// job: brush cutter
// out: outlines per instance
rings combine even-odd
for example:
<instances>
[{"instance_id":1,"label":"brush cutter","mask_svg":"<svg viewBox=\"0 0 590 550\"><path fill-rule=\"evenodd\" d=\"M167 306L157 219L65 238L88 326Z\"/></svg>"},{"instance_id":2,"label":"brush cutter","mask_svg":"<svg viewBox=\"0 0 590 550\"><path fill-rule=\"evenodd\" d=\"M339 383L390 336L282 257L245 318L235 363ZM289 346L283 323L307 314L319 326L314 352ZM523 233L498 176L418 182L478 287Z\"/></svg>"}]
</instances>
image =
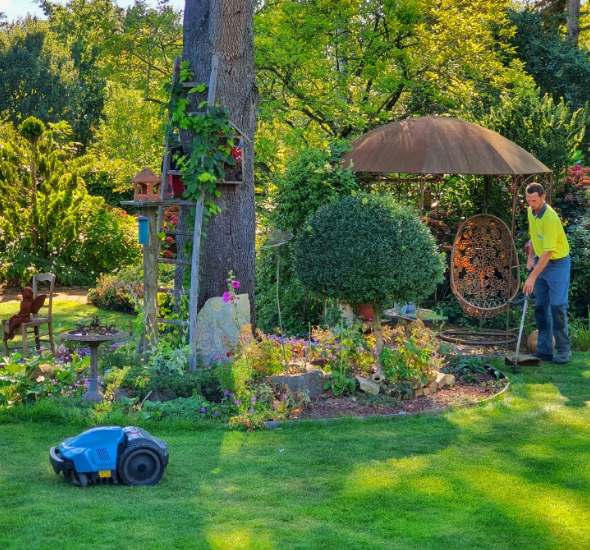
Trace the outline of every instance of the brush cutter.
<instances>
[{"instance_id":1,"label":"brush cutter","mask_svg":"<svg viewBox=\"0 0 590 550\"><path fill-rule=\"evenodd\" d=\"M511 366L511 370L513 373L517 373L521 372L521 366L530 366L541 367L541 360L532 355L520 355L520 349L525 320L530 296L530 294L526 293L523 300L523 309L519 333L514 356L505 356L505 364ZM520 300L511 302L511 304L520 303Z\"/></svg>"}]
</instances>

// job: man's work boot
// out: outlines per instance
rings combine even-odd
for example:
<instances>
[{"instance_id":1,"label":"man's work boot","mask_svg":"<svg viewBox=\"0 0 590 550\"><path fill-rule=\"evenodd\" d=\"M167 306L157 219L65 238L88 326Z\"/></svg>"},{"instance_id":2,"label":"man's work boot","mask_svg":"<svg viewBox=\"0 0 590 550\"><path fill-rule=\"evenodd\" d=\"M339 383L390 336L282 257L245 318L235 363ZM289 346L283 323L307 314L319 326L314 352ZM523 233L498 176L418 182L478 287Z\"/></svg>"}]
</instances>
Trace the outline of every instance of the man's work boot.
<instances>
[{"instance_id":1,"label":"man's work boot","mask_svg":"<svg viewBox=\"0 0 590 550\"><path fill-rule=\"evenodd\" d=\"M553 358L553 362L559 364L565 364L569 362L569 360L572 356L571 350L562 354L558 353Z\"/></svg>"}]
</instances>

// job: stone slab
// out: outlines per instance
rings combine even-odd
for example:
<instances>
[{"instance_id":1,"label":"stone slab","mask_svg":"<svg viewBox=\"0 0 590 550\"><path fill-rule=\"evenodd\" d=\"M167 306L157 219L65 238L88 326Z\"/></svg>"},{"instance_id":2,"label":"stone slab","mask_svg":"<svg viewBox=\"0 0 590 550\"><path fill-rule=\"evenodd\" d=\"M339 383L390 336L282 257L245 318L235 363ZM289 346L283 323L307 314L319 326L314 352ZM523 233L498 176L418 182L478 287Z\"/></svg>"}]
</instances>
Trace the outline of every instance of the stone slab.
<instances>
[{"instance_id":1,"label":"stone slab","mask_svg":"<svg viewBox=\"0 0 590 550\"><path fill-rule=\"evenodd\" d=\"M197 315L197 329L196 346L199 351L202 364L209 366L214 362L216 357L225 358L230 351L237 345L243 332L250 323L250 306L248 294L239 294L235 302L224 302L220 296L208 299Z\"/></svg>"},{"instance_id":2,"label":"stone slab","mask_svg":"<svg viewBox=\"0 0 590 550\"><path fill-rule=\"evenodd\" d=\"M324 372L313 367L307 367L306 372L286 375L277 375L269 377L268 380L274 384L278 388L284 385L293 393L302 392L306 392L311 397L316 397L322 394L324 381Z\"/></svg>"}]
</instances>

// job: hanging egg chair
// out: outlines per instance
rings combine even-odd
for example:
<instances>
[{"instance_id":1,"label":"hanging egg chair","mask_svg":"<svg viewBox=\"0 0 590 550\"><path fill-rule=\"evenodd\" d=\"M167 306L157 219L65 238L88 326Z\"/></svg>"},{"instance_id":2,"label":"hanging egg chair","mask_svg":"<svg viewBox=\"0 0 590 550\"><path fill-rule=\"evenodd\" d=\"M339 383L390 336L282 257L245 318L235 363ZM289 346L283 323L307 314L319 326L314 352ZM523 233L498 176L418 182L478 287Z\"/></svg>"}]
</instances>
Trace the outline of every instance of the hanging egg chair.
<instances>
[{"instance_id":1,"label":"hanging egg chair","mask_svg":"<svg viewBox=\"0 0 590 550\"><path fill-rule=\"evenodd\" d=\"M480 214L467 219L460 227L455 238L451 258L451 288L463 310L469 315L481 319L493 318L507 311L509 301L514 298L519 289L518 260L516 249L510 230L502 220L495 216L487 214Z\"/></svg>"}]
</instances>

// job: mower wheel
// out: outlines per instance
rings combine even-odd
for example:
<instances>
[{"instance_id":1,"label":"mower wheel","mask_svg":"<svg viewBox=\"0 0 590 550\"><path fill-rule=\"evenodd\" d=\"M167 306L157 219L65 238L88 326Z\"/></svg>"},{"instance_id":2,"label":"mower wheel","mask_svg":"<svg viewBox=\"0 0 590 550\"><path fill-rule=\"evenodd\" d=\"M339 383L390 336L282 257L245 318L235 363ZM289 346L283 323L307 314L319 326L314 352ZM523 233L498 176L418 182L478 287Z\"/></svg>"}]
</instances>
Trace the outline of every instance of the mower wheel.
<instances>
[{"instance_id":1,"label":"mower wheel","mask_svg":"<svg viewBox=\"0 0 590 550\"><path fill-rule=\"evenodd\" d=\"M78 486L84 488L88 486L89 480L87 475L83 473L78 473L72 469L71 473L71 477L72 483L76 486Z\"/></svg>"},{"instance_id":2,"label":"mower wheel","mask_svg":"<svg viewBox=\"0 0 590 550\"><path fill-rule=\"evenodd\" d=\"M125 485L132 486L144 486L157 484L160 480L164 472L164 466L160 454L153 447L143 444L128 446L121 454L117 470L119 478Z\"/></svg>"}]
</instances>

